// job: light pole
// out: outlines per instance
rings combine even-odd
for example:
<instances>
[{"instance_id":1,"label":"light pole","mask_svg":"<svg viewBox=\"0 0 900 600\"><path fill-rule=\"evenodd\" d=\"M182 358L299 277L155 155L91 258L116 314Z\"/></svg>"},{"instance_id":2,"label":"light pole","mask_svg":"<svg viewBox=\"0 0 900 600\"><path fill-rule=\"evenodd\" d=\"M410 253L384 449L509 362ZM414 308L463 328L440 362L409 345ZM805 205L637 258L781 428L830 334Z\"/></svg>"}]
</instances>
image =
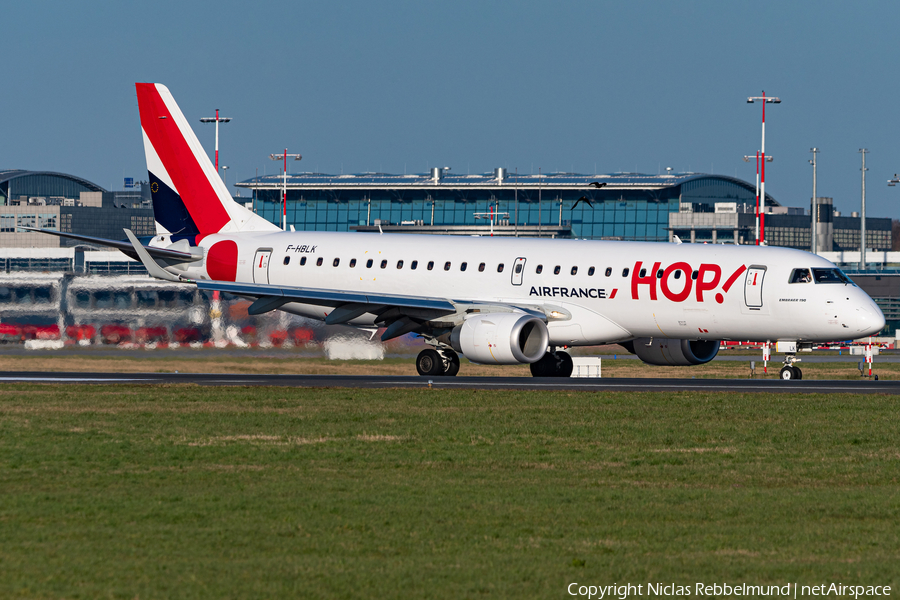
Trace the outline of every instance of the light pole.
<instances>
[{"instance_id":1,"label":"light pole","mask_svg":"<svg viewBox=\"0 0 900 600\"><path fill-rule=\"evenodd\" d=\"M227 169L230 167L222 165L223 175L223 182L225 185L227 191Z\"/></svg>"},{"instance_id":2,"label":"light pole","mask_svg":"<svg viewBox=\"0 0 900 600\"><path fill-rule=\"evenodd\" d=\"M811 251L813 254L817 254L817 214L818 210L817 195L817 160L818 148L811 148L810 152L813 154L813 158L809 162L813 168L813 184L812 193L811 216Z\"/></svg>"},{"instance_id":3,"label":"light pole","mask_svg":"<svg viewBox=\"0 0 900 600\"><path fill-rule=\"evenodd\" d=\"M762 97L748 97L747 103L753 103L760 100L763 104L762 113L761 160L761 173L760 196L762 204L762 215L760 218L760 243L764 245L765 241L764 216L765 212L765 162L766 157L765 152L765 104L770 103L777 104L781 102L780 98L774 97L766 97L764 90Z\"/></svg>"},{"instance_id":4,"label":"light pole","mask_svg":"<svg viewBox=\"0 0 900 600\"><path fill-rule=\"evenodd\" d=\"M215 167L218 174L218 156L219 152L218 148L219 142L219 136L218 127L220 122L225 123L229 122L232 119L230 118L219 117L219 109L216 109L216 116L213 118L201 118L199 122L206 123L215 122L216 126L215 141Z\"/></svg>"},{"instance_id":5,"label":"light pole","mask_svg":"<svg viewBox=\"0 0 900 600\"><path fill-rule=\"evenodd\" d=\"M756 245L760 245L760 153L758 150L755 155L756 163L756 201L755 224L755 231ZM744 155L743 160L748 163L753 156ZM774 158L771 156L766 156L766 162L773 162Z\"/></svg>"},{"instance_id":6,"label":"light pole","mask_svg":"<svg viewBox=\"0 0 900 600\"><path fill-rule=\"evenodd\" d=\"M865 180L865 173L867 169L865 166L865 160L866 154L870 152L866 148L861 148L859 152L862 158L862 164L861 169L862 173L861 200L861 215L860 238L860 261L859 265L860 271L864 271L866 267L866 215L866 208L865 203L866 199Z\"/></svg>"},{"instance_id":7,"label":"light pole","mask_svg":"<svg viewBox=\"0 0 900 600\"><path fill-rule=\"evenodd\" d=\"M283 168L283 204L282 227L283 231L286 231L286 179L287 175L286 168L287 158L291 157L296 161L302 160L302 156L299 154L288 154L286 148L282 154L270 154L270 159L275 160L283 160L284 167Z\"/></svg>"}]
</instances>

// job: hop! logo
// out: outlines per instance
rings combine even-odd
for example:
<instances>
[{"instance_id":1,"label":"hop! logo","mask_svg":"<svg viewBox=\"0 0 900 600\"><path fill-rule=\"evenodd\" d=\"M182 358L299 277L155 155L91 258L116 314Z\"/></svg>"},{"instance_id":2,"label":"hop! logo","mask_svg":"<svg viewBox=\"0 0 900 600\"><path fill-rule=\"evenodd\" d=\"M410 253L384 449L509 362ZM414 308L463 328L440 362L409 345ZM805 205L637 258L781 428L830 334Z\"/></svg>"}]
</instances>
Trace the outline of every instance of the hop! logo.
<instances>
[{"instance_id":1,"label":"hop! logo","mask_svg":"<svg viewBox=\"0 0 900 600\"><path fill-rule=\"evenodd\" d=\"M641 276L642 260L635 263L631 281L632 299L639 299L639 286L648 285L650 300L657 301L657 287L665 298L673 302L684 302L694 293L697 302L704 302L704 293L716 290L722 278L721 266L714 264L701 264L694 279L692 266L685 262L676 262L661 270L661 263L656 261L648 274ZM745 272L746 266L742 265L727 278L720 292L715 293L715 301L720 304L724 302L724 294L728 292L740 275Z\"/></svg>"}]
</instances>

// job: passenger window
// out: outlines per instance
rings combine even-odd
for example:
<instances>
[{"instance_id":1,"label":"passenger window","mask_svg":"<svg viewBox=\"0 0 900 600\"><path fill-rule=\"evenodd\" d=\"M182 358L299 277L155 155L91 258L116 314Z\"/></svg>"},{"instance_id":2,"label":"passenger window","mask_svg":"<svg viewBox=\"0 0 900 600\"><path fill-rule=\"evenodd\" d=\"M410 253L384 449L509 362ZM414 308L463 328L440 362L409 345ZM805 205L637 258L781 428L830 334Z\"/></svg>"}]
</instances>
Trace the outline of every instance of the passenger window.
<instances>
[{"instance_id":1,"label":"passenger window","mask_svg":"<svg viewBox=\"0 0 900 600\"><path fill-rule=\"evenodd\" d=\"M656 272L656 277L657 279L661 279L663 275L663 270L661 269Z\"/></svg>"},{"instance_id":2,"label":"passenger window","mask_svg":"<svg viewBox=\"0 0 900 600\"><path fill-rule=\"evenodd\" d=\"M410 269L412 270L416 270L418 262L417 260L413 260L410 265Z\"/></svg>"},{"instance_id":3,"label":"passenger window","mask_svg":"<svg viewBox=\"0 0 900 600\"><path fill-rule=\"evenodd\" d=\"M792 273L789 282L790 284L801 283L807 283L811 282L811 277L808 268L795 268Z\"/></svg>"},{"instance_id":4,"label":"passenger window","mask_svg":"<svg viewBox=\"0 0 900 600\"><path fill-rule=\"evenodd\" d=\"M558 265L554 267L554 275L558 275L560 272L561 271L561 267Z\"/></svg>"},{"instance_id":5,"label":"passenger window","mask_svg":"<svg viewBox=\"0 0 900 600\"><path fill-rule=\"evenodd\" d=\"M366 265L367 268L372 268L373 264L373 259L368 259Z\"/></svg>"},{"instance_id":6,"label":"passenger window","mask_svg":"<svg viewBox=\"0 0 900 600\"><path fill-rule=\"evenodd\" d=\"M502 263L498 264L497 271L498 273L502 273L504 269L504 265L505 264Z\"/></svg>"},{"instance_id":7,"label":"passenger window","mask_svg":"<svg viewBox=\"0 0 900 600\"><path fill-rule=\"evenodd\" d=\"M577 274L578 268L577 266L573 266L571 269L571 275L573 275L573 276Z\"/></svg>"},{"instance_id":8,"label":"passenger window","mask_svg":"<svg viewBox=\"0 0 900 600\"><path fill-rule=\"evenodd\" d=\"M680 279L682 271L680 269L674 271L674 279Z\"/></svg>"},{"instance_id":9,"label":"passenger window","mask_svg":"<svg viewBox=\"0 0 900 600\"><path fill-rule=\"evenodd\" d=\"M382 260L380 266L381 269L385 269L388 261L385 259L386 260Z\"/></svg>"},{"instance_id":10,"label":"passenger window","mask_svg":"<svg viewBox=\"0 0 900 600\"><path fill-rule=\"evenodd\" d=\"M449 261L445 262L444 269L445 271L449 271L451 267L451 263L452 262Z\"/></svg>"},{"instance_id":11,"label":"passenger window","mask_svg":"<svg viewBox=\"0 0 900 600\"><path fill-rule=\"evenodd\" d=\"M320 257L317 259L316 266L322 266L323 262L323 258L321 257Z\"/></svg>"},{"instance_id":12,"label":"passenger window","mask_svg":"<svg viewBox=\"0 0 900 600\"><path fill-rule=\"evenodd\" d=\"M354 268L356 266L357 260L354 258L350 260L349 266L350 268Z\"/></svg>"},{"instance_id":13,"label":"passenger window","mask_svg":"<svg viewBox=\"0 0 900 600\"><path fill-rule=\"evenodd\" d=\"M522 272L523 268L523 267L522 263L519 263L515 265L514 270L516 274L520 274Z\"/></svg>"},{"instance_id":14,"label":"passenger window","mask_svg":"<svg viewBox=\"0 0 900 600\"><path fill-rule=\"evenodd\" d=\"M588 271L588 274L589 276L593 276L595 272L595 267L593 266L591 266Z\"/></svg>"},{"instance_id":15,"label":"passenger window","mask_svg":"<svg viewBox=\"0 0 900 600\"><path fill-rule=\"evenodd\" d=\"M467 267L467 262L462 262L460 268L461 271L465 271Z\"/></svg>"},{"instance_id":16,"label":"passenger window","mask_svg":"<svg viewBox=\"0 0 900 600\"><path fill-rule=\"evenodd\" d=\"M629 268L624 268L622 274L623 277L627 277L629 273Z\"/></svg>"},{"instance_id":17,"label":"passenger window","mask_svg":"<svg viewBox=\"0 0 900 600\"><path fill-rule=\"evenodd\" d=\"M639 273L639 277L644 278L646 275L646 269L641 269Z\"/></svg>"},{"instance_id":18,"label":"passenger window","mask_svg":"<svg viewBox=\"0 0 900 600\"><path fill-rule=\"evenodd\" d=\"M398 260L396 268L398 269L402 269L404 262L403 260Z\"/></svg>"},{"instance_id":19,"label":"passenger window","mask_svg":"<svg viewBox=\"0 0 900 600\"><path fill-rule=\"evenodd\" d=\"M333 266L338 268L340 260L339 258L335 258L333 262Z\"/></svg>"},{"instance_id":20,"label":"passenger window","mask_svg":"<svg viewBox=\"0 0 900 600\"><path fill-rule=\"evenodd\" d=\"M692 280L696 280L698 276L698 271L696 270L694 270L691 275L691 278Z\"/></svg>"},{"instance_id":21,"label":"passenger window","mask_svg":"<svg viewBox=\"0 0 900 600\"><path fill-rule=\"evenodd\" d=\"M607 277L611 276L612 270L613 269L608 267L605 272L605 276Z\"/></svg>"},{"instance_id":22,"label":"passenger window","mask_svg":"<svg viewBox=\"0 0 900 600\"><path fill-rule=\"evenodd\" d=\"M536 274L541 274L542 272L543 266L539 264L536 268Z\"/></svg>"},{"instance_id":23,"label":"passenger window","mask_svg":"<svg viewBox=\"0 0 900 600\"><path fill-rule=\"evenodd\" d=\"M483 262L479 264L478 270L479 272L483 272L485 269L485 262L484 264Z\"/></svg>"},{"instance_id":24,"label":"passenger window","mask_svg":"<svg viewBox=\"0 0 900 600\"><path fill-rule=\"evenodd\" d=\"M290 258L289 256L285 256L283 262L284 265L288 265L290 262Z\"/></svg>"},{"instance_id":25,"label":"passenger window","mask_svg":"<svg viewBox=\"0 0 900 600\"><path fill-rule=\"evenodd\" d=\"M300 260L300 266L305 266L305 265L307 261L307 257L306 256L302 256Z\"/></svg>"},{"instance_id":26,"label":"passenger window","mask_svg":"<svg viewBox=\"0 0 900 600\"><path fill-rule=\"evenodd\" d=\"M433 270L434 265L434 261L429 261L427 265L427 270Z\"/></svg>"}]
</instances>

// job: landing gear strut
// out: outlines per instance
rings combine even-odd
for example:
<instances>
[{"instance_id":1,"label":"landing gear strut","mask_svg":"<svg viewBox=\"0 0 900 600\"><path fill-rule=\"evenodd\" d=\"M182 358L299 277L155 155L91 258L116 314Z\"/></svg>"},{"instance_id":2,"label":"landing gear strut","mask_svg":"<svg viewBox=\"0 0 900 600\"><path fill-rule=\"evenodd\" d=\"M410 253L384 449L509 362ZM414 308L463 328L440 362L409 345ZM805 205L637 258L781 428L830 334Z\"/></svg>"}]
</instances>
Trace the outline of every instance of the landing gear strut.
<instances>
[{"instance_id":1,"label":"landing gear strut","mask_svg":"<svg viewBox=\"0 0 900 600\"><path fill-rule=\"evenodd\" d=\"M458 374L460 366L459 355L451 349L433 349L429 348L424 350L417 355L416 364L417 372L422 376L454 376Z\"/></svg>"},{"instance_id":2,"label":"landing gear strut","mask_svg":"<svg viewBox=\"0 0 900 600\"><path fill-rule=\"evenodd\" d=\"M572 359L568 353L561 351L548 352L538 361L530 365L531 374L535 377L570 377L573 371L574 367Z\"/></svg>"}]
</instances>

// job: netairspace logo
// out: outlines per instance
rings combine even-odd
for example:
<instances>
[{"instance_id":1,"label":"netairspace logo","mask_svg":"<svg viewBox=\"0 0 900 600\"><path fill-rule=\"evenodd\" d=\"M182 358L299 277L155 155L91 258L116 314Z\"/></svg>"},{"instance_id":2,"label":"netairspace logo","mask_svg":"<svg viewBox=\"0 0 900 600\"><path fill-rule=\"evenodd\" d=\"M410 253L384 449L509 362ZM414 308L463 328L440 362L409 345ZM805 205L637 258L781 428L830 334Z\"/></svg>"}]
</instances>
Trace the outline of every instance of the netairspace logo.
<instances>
[{"instance_id":1,"label":"netairspace logo","mask_svg":"<svg viewBox=\"0 0 900 600\"><path fill-rule=\"evenodd\" d=\"M744 583L734 585L725 583L684 585L672 583L665 583L594 585L585 585L575 582L568 585L567 591L570 596L601 600L608 599L625 600L630 597L650 597L683 596L712 597L741 596L798 598L803 597L825 597L829 596L853 598L883 596L891 596L891 586L867 585L848 585L841 583L825 583L817 585L801 585L797 583L790 583L783 585L753 585Z\"/></svg>"}]
</instances>

